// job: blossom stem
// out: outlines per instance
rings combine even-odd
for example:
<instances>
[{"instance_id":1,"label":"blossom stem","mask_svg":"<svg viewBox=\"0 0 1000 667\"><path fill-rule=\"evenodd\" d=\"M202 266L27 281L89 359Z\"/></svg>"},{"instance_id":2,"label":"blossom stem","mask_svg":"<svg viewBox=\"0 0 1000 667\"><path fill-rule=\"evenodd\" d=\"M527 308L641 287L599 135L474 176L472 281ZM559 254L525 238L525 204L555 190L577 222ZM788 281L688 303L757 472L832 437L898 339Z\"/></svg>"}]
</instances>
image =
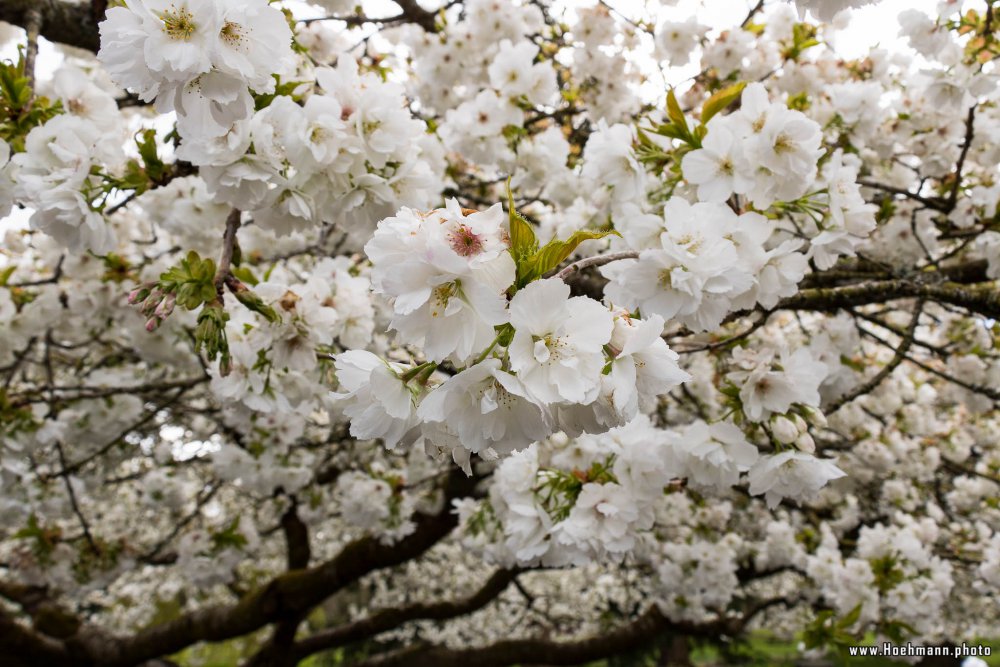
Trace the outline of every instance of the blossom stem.
<instances>
[{"instance_id":1,"label":"blossom stem","mask_svg":"<svg viewBox=\"0 0 1000 667\"><path fill-rule=\"evenodd\" d=\"M434 362L425 362L409 370L400 377L400 378L403 383L407 383L429 369L434 369L438 365Z\"/></svg>"},{"instance_id":2,"label":"blossom stem","mask_svg":"<svg viewBox=\"0 0 1000 667\"><path fill-rule=\"evenodd\" d=\"M485 360L499 342L502 333L498 333L498 334L487 348L481 353L477 356L472 365L478 364Z\"/></svg>"}]
</instances>

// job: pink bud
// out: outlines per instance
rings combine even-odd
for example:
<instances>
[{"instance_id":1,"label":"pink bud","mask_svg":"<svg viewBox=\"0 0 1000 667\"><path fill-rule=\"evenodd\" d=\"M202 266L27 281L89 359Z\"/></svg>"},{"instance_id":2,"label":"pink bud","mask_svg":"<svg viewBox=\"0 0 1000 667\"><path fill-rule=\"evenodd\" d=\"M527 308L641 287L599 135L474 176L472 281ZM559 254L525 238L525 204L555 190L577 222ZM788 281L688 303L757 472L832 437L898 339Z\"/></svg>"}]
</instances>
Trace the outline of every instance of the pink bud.
<instances>
[{"instance_id":1,"label":"pink bud","mask_svg":"<svg viewBox=\"0 0 1000 667\"><path fill-rule=\"evenodd\" d=\"M154 312L154 316L162 320L167 318L173 311L176 301L176 294L170 293L156 308Z\"/></svg>"}]
</instances>

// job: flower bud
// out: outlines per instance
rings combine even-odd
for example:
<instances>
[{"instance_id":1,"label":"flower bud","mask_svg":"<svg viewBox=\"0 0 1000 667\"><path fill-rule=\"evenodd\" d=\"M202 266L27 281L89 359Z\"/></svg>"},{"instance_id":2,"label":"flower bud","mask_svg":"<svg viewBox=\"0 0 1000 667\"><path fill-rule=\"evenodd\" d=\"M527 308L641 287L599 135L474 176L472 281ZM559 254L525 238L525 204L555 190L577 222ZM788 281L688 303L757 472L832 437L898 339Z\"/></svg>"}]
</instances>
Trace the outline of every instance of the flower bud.
<instances>
[{"instance_id":1,"label":"flower bud","mask_svg":"<svg viewBox=\"0 0 1000 667\"><path fill-rule=\"evenodd\" d=\"M134 305L145 300L150 295L150 290L145 286L139 286L131 291L128 296L128 301L129 305Z\"/></svg>"},{"instance_id":2,"label":"flower bud","mask_svg":"<svg viewBox=\"0 0 1000 667\"><path fill-rule=\"evenodd\" d=\"M797 429L799 433L804 432L808 430L808 425L804 419L797 413L793 413L791 418Z\"/></svg>"},{"instance_id":3,"label":"flower bud","mask_svg":"<svg viewBox=\"0 0 1000 667\"><path fill-rule=\"evenodd\" d=\"M822 411L817 408L806 408L806 417L813 426L819 428L825 428L828 423L826 418Z\"/></svg>"},{"instance_id":4,"label":"flower bud","mask_svg":"<svg viewBox=\"0 0 1000 667\"><path fill-rule=\"evenodd\" d=\"M162 320L167 318L173 311L176 301L176 295L170 292L167 296L156 308L154 312L154 316Z\"/></svg>"},{"instance_id":5,"label":"flower bud","mask_svg":"<svg viewBox=\"0 0 1000 667\"><path fill-rule=\"evenodd\" d=\"M795 445L799 450L809 454L815 453L815 443L812 437L809 433L802 433L795 441Z\"/></svg>"},{"instance_id":6,"label":"flower bud","mask_svg":"<svg viewBox=\"0 0 1000 667\"><path fill-rule=\"evenodd\" d=\"M772 432L776 440L782 444L790 444L796 441L799 436L799 430L793 422L784 416L776 416L771 421L771 426Z\"/></svg>"},{"instance_id":7,"label":"flower bud","mask_svg":"<svg viewBox=\"0 0 1000 667\"><path fill-rule=\"evenodd\" d=\"M614 319L614 323L611 338L607 346L612 358L618 357L634 331L634 326L629 316L628 312L621 309L612 312Z\"/></svg>"}]
</instances>

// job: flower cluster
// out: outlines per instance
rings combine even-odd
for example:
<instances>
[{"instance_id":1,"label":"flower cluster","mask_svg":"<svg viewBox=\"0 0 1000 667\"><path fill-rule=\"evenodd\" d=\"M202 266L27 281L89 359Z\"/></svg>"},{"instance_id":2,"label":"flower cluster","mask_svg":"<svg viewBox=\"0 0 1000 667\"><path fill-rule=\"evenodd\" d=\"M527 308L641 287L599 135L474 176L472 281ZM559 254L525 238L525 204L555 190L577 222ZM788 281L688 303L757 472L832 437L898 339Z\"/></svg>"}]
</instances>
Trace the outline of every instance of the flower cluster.
<instances>
[{"instance_id":1,"label":"flower cluster","mask_svg":"<svg viewBox=\"0 0 1000 667\"><path fill-rule=\"evenodd\" d=\"M285 74L293 67L292 34L283 14L265 0L130 0L127 6L110 8L101 26L101 47L98 57L116 84L133 91L144 101L155 101L160 112L177 111L179 133L193 141L205 141L227 134L235 123L248 117L255 107L251 91L259 94L274 93L276 75Z\"/></svg>"},{"instance_id":2,"label":"flower cluster","mask_svg":"<svg viewBox=\"0 0 1000 667\"><path fill-rule=\"evenodd\" d=\"M483 213L464 209L452 200L447 207L422 214L407 208L382 221L365 250L372 263L372 288L392 306L390 326L396 333L396 344L419 346L429 361L409 369L357 350L337 356L338 379L346 391L337 395L357 437L383 439L388 447L421 434L432 447L453 451L458 460L467 461L469 452L492 458L519 450L557 430L596 433L627 422L638 414L640 406L690 378L661 337L664 321L658 315L644 321L587 297L571 297L568 285L556 278L536 280L516 290L520 268L511 250L511 229L499 203ZM433 377L438 364L446 361L463 369L439 384Z\"/></svg>"},{"instance_id":3,"label":"flower cluster","mask_svg":"<svg viewBox=\"0 0 1000 667\"><path fill-rule=\"evenodd\" d=\"M673 198L667 202L661 215L625 210L619 226L625 241L639 256L602 266L602 273L611 281L606 291L612 302L648 315L656 314L667 320L675 320L694 330L716 329L730 311L761 305L772 308L780 298L794 294L807 269L806 256L800 252L801 242L791 238L768 250L765 245L776 229L774 222L757 213L735 214L726 204L703 202L692 204L681 198Z\"/></svg>"},{"instance_id":4,"label":"flower cluster","mask_svg":"<svg viewBox=\"0 0 1000 667\"><path fill-rule=\"evenodd\" d=\"M350 0L132 0L109 3L99 58L74 49L50 78L47 56L0 64L0 214L0 311L0 558L12 590L50 591L89 629L112 628L125 654L168 614L183 631L209 605L221 616L257 611L290 569L317 593L291 603L297 617L316 616L309 599L362 589L320 635L292 637L288 649L308 662L311 648L370 626L373 611L488 601L473 614L388 627L396 612L382 614L372 660L405 661L417 640L450 662L551 629L557 652L656 612L710 643L723 625L739 636L763 625L815 656L862 640L939 643L995 633L1000 585L1000 417L996 280L1000 275L1000 89L995 85L1000 29L983 0L939 3L936 17L914 8L900 16L903 43L847 57L834 44L849 15L822 27L808 17L864 4L858 0L755 3L746 21L641 2L634 7L486 0L404 2L374 16ZM108 661L103 643L46 637L41 617L23 635L96 664ZM47 38L66 28L52 19L41 2ZM89 7L65 3L65 16L89 16ZM174 648L201 662L203 648L180 645ZM87 20L70 38L86 45ZM235 652L257 644L229 636ZM484 560L501 568L484 582Z\"/></svg>"},{"instance_id":5,"label":"flower cluster","mask_svg":"<svg viewBox=\"0 0 1000 667\"><path fill-rule=\"evenodd\" d=\"M766 209L776 201L794 201L807 193L815 178L817 162L824 152L820 147L822 136L820 126L800 112L788 109L785 105L771 102L763 85L755 82L744 89L739 110L731 114L714 116L707 124L708 133L701 146L684 157L682 167L686 180L697 186L698 198L703 201L723 202L734 193L747 196L758 209Z\"/></svg>"},{"instance_id":6,"label":"flower cluster","mask_svg":"<svg viewBox=\"0 0 1000 667\"><path fill-rule=\"evenodd\" d=\"M706 423L700 420L680 429L668 431L655 427L647 417L641 416L628 424L598 435L584 435L571 439L562 434L542 441L503 460L497 468L488 499L481 501L464 500L457 503L465 543L491 560L506 566L531 565L559 566L605 560L619 561L634 549L653 528L664 492L677 491L686 483L699 490L723 493L739 483L745 472L753 495L766 495L768 507L775 507L782 498L799 501L813 497L827 482L845 475L832 461L796 452L761 455L739 428L728 422Z\"/></svg>"},{"instance_id":7,"label":"flower cluster","mask_svg":"<svg viewBox=\"0 0 1000 667\"><path fill-rule=\"evenodd\" d=\"M89 249L101 253L114 249L117 244L114 231L93 204L104 181L97 175L104 169L119 170L125 161L119 136L107 133L91 121L72 115L60 115L31 131L26 138L25 151L14 156L12 161L18 170L14 195L36 209L30 220L33 227L51 236L73 250Z\"/></svg>"},{"instance_id":8,"label":"flower cluster","mask_svg":"<svg viewBox=\"0 0 1000 667\"><path fill-rule=\"evenodd\" d=\"M318 228L323 224L340 224L352 247L359 247L367 238L375 222L403 205L426 204L442 167L436 158L436 140L425 132L425 126L408 112L401 87L383 81L374 73L360 73L356 61L344 59L334 68L324 68L315 72L317 87L305 100L281 94L247 120L235 122L223 136L208 141L186 137L177 154L202 168L201 173L214 200L252 212L256 223L281 235Z\"/></svg>"}]
</instances>

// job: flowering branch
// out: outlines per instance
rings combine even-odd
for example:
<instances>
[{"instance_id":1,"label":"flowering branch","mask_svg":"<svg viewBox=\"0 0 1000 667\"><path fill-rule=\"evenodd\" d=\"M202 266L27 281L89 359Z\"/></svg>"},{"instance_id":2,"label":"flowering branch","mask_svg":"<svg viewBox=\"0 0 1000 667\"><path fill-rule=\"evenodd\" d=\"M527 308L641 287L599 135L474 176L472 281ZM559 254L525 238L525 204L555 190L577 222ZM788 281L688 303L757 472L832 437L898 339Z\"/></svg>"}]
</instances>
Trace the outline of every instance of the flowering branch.
<instances>
[{"instance_id":1,"label":"flowering branch","mask_svg":"<svg viewBox=\"0 0 1000 667\"><path fill-rule=\"evenodd\" d=\"M89 640L80 636L83 651L97 662L113 667L123 667L173 653L200 641L216 641L241 636L277 621L310 610L336 592L370 572L402 563L417 557L450 533L457 523L450 504L452 499L469 495L479 481L476 477L468 478L460 470L453 470L445 486L445 500L442 511L437 514L416 518L417 528L411 535L393 545L382 545L375 537L367 537L350 543L333 559L303 571L293 571L277 577L264 587L246 596L235 605L202 609L184 615L174 620L151 627L131 637Z\"/></svg>"}]
</instances>

